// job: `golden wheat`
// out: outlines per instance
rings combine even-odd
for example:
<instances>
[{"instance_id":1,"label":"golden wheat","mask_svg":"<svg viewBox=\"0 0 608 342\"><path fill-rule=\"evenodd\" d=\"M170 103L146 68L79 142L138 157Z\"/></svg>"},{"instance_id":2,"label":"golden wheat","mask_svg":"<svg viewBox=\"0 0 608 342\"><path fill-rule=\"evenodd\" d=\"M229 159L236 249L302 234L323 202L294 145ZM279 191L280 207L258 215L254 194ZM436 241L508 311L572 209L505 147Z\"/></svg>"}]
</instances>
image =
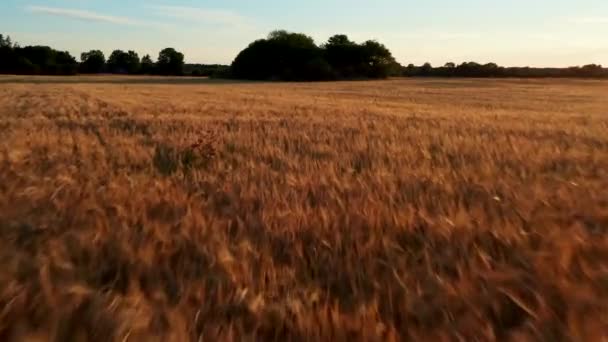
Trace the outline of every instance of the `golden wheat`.
<instances>
[{"instance_id":1,"label":"golden wheat","mask_svg":"<svg viewBox=\"0 0 608 342\"><path fill-rule=\"evenodd\" d=\"M595 340L608 335L608 82L544 80L419 80L294 84L201 82L191 79L0 77L0 340L211 340L482 340Z\"/></svg>"}]
</instances>

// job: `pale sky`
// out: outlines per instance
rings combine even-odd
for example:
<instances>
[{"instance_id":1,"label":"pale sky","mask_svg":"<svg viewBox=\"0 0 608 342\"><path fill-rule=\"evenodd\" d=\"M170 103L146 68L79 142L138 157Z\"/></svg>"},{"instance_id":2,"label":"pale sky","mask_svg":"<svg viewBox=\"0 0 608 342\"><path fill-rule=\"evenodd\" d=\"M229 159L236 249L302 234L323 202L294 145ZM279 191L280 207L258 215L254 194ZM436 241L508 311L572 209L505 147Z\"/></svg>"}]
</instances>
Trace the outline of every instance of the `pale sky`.
<instances>
[{"instance_id":1,"label":"pale sky","mask_svg":"<svg viewBox=\"0 0 608 342\"><path fill-rule=\"evenodd\" d=\"M238 53L252 41L266 36L272 29L283 29L310 34L318 44L337 33L345 34L357 41L376 39L385 44L401 64L430 62L436 66L452 61L458 63L465 61L492 62L507 66L568 66L594 63L608 65L608 0L337 0L227 0L221 1L197 0L3 0L0 6L0 33L8 34L22 45L39 44L70 51L77 59L84 50L100 49L108 55L113 49L136 50L140 55L149 54L155 57L162 48L173 47L185 53L187 62L198 63L230 63Z\"/></svg>"}]
</instances>

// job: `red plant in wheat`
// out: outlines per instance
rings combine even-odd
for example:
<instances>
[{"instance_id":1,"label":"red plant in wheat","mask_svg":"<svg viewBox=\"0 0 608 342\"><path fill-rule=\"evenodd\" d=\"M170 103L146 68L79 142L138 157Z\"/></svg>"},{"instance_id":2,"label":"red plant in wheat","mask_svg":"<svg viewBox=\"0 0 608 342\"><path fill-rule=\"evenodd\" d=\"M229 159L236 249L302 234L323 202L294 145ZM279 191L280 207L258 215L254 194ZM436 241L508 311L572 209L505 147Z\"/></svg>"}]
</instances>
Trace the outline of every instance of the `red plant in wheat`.
<instances>
[{"instance_id":1,"label":"red plant in wheat","mask_svg":"<svg viewBox=\"0 0 608 342\"><path fill-rule=\"evenodd\" d=\"M189 145L180 152L182 165L186 168L190 168L194 166L206 166L217 157L217 150L216 145L218 137L216 133L212 131L203 131L199 136L197 140Z\"/></svg>"}]
</instances>

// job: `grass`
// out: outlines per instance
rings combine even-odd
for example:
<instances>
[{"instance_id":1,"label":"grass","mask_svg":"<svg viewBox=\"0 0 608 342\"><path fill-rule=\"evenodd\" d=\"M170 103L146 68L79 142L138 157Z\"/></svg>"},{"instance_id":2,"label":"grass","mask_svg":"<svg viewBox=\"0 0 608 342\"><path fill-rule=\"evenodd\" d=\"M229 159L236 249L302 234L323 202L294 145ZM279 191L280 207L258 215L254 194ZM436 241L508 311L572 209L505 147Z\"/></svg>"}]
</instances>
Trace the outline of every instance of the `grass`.
<instances>
[{"instance_id":1,"label":"grass","mask_svg":"<svg viewBox=\"0 0 608 342\"><path fill-rule=\"evenodd\" d=\"M555 80L403 80L307 84L189 84L88 82L66 83L14 77L0 86L0 340L175 340L437 340L597 340L608 335L608 82Z\"/></svg>"}]
</instances>

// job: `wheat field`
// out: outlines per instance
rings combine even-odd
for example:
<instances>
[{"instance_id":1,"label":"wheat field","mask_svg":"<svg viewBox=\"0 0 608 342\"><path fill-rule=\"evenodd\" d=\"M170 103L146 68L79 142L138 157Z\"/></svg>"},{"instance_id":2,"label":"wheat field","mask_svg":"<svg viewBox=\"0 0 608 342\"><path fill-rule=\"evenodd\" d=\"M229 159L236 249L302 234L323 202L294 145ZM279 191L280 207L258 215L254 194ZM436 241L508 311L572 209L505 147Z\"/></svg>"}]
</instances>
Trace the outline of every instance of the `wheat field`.
<instances>
[{"instance_id":1,"label":"wheat field","mask_svg":"<svg viewBox=\"0 0 608 342\"><path fill-rule=\"evenodd\" d=\"M290 341L504 340L589 341L608 337L608 82L564 80L400 80L329 83L240 83L191 79L96 77L85 78L0 77L0 341L234 341L251 340Z\"/></svg>"}]
</instances>

